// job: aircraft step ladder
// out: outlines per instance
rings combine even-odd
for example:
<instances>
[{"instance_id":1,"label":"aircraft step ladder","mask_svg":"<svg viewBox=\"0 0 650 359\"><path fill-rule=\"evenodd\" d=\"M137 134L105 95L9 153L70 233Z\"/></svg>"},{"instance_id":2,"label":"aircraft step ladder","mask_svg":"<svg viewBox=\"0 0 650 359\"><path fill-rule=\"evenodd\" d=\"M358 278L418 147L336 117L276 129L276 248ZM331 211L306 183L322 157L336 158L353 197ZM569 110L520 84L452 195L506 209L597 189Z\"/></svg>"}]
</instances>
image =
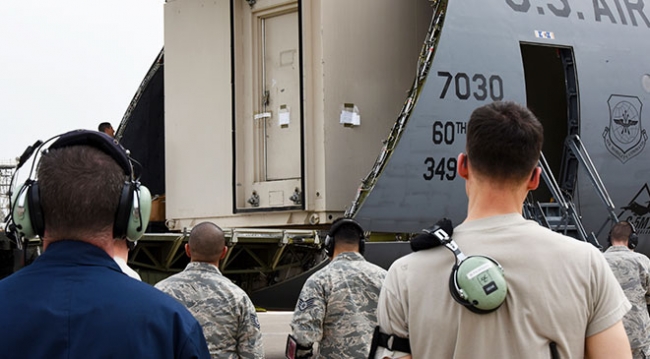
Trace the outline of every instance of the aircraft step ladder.
<instances>
[{"instance_id":1,"label":"aircraft step ladder","mask_svg":"<svg viewBox=\"0 0 650 359\"><path fill-rule=\"evenodd\" d=\"M608 217L598 231L600 234L608 222L617 223L619 220L615 212L615 206L604 185L586 149L580 138L577 134L575 134L567 137L566 142L567 147L572 151L579 163L583 165L593 186L604 205L608 214Z\"/></svg>"},{"instance_id":2,"label":"aircraft step ladder","mask_svg":"<svg viewBox=\"0 0 650 359\"><path fill-rule=\"evenodd\" d=\"M541 203L537 201L533 201L531 196L527 199L524 205L524 214L527 218L535 220L542 225L553 230L589 243L599 248L602 248L593 232L588 234L584 228L573 202L567 200L561 190L543 154L540 155L539 165L542 170L541 176L549 189L555 202Z\"/></svg>"}]
</instances>

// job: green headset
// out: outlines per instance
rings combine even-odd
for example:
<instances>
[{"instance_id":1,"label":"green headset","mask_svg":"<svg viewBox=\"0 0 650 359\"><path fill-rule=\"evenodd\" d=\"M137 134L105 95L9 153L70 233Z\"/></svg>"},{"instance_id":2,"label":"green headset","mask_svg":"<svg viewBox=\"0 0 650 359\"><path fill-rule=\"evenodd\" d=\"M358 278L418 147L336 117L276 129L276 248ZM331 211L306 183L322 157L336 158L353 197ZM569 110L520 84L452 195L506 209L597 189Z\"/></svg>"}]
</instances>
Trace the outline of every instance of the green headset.
<instances>
[{"instance_id":1,"label":"green headset","mask_svg":"<svg viewBox=\"0 0 650 359\"><path fill-rule=\"evenodd\" d=\"M450 294L454 300L474 313L483 314L491 313L500 307L505 301L507 293L507 285L502 266L495 260L486 256L466 256L451 237L453 233L453 227L450 220L445 218L437 222L433 227L423 230L424 233L418 236L411 241L412 250L417 251L443 245L455 255L455 263L450 274L449 283Z\"/></svg>"},{"instance_id":2,"label":"green headset","mask_svg":"<svg viewBox=\"0 0 650 359\"><path fill-rule=\"evenodd\" d=\"M54 140L50 146L41 153L46 157L48 151L61 148L84 145L98 149L111 157L122 169L127 178L122 189L114 220L113 237L133 241L138 240L144 233L148 224L151 211L151 192L135 178L129 152L120 145L117 141L103 133L85 130L76 130L52 138L39 146L37 151L50 141ZM10 219L21 238L31 239L44 234L45 224L40 197L39 185L37 180L31 178L36 162L35 158L28 178L12 197Z\"/></svg>"}]
</instances>

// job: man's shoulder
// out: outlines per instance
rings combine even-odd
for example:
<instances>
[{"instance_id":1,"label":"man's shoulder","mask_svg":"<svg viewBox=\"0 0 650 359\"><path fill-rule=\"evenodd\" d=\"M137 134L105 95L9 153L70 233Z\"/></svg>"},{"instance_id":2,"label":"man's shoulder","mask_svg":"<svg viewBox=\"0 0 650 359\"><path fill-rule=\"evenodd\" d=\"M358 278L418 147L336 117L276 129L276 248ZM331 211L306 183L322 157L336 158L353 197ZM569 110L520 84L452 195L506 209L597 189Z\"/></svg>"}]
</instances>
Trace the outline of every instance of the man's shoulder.
<instances>
[{"instance_id":1,"label":"man's shoulder","mask_svg":"<svg viewBox=\"0 0 650 359\"><path fill-rule=\"evenodd\" d=\"M180 272L170 276L160 281L155 285L156 287L165 286L175 286L200 282L209 283L215 282L216 283L232 283L229 279L216 272L208 272L199 270L192 268L188 268Z\"/></svg>"},{"instance_id":2,"label":"man's shoulder","mask_svg":"<svg viewBox=\"0 0 650 359\"><path fill-rule=\"evenodd\" d=\"M544 248L557 253L567 253L569 256L577 253L589 253L589 256L595 252L601 253L598 249L589 243L554 231L541 225L535 221L522 218L513 223L506 225L496 222L491 229L480 228L486 232L485 236L490 239L497 238L507 238L509 242L501 244L509 247L514 246L525 246L531 252L538 248ZM470 234L475 235L475 233Z\"/></svg>"},{"instance_id":3,"label":"man's shoulder","mask_svg":"<svg viewBox=\"0 0 650 359\"><path fill-rule=\"evenodd\" d=\"M127 297L146 299L137 301L144 307L151 306L159 306L168 307L172 310L177 310L184 307L179 303L168 295L148 283L137 281L123 275L124 283L120 286L121 290L119 295Z\"/></svg>"},{"instance_id":4,"label":"man's shoulder","mask_svg":"<svg viewBox=\"0 0 650 359\"><path fill-rule=\"evenodd\" d=\"M359 261L356 269L362 272L367 274L371 274L375 276L378 276L383 278L387 274L387 270L374 263L373 263L366 260L362 261Z\"/></svg>"},{"instance_id":5,"label":"man's shoulder","mask_svg":"<svg viewBox=\"0 0 650 359\"><path fill-rule=\"evenodd\" d=\"M184 272L180 272L161 280L154 285L155 288L161 289L166 287L180 285L182 284L190 281L190 279Z\"/></svg>"},{"instance_id":6,"label":"man's shoulder","mask_svg":"<svg viewBox=\"0 0 650 359\"><path fill-rule=\"evenodd\" d=\"M148 284L127 278L131 282L129 287L124 290L121 294L128 302L127 306L136 307L141 313L157 313L154 315L161 315L161 313L165 313L181 319L181 321L185 322L189 325L194 324L194 318L185 306L173 297L162 291Z\"/></svg>"},{"instance_id":7,"label":"man's shoulder","mask_svg":"<svg viewBox=\"0 0 650 359\"><path fill-rule=\"evenodd\" d=\"M29 292L46 294L55 287L60 291L66 290L72 297L81 295L88 300L104 305L100 303L110 302L116 308L122 308L126 311L140 313L174 313L189 314L184 306L168 295L155 288L150 284L132 279L120 271L104 268L93 268L89 271L81 271L71 268L61 273L57 272L54 278L37 271L31 274L26 267L6 280L7 289L12 288L18 289L27 287L32 288ZM67 287L66 283L76 283ZM5 284L4 279L0 283Z\"/></svg>"},{"instance_id":8,"label":"man's shoulder","mask_svg":"<svg viewBox=\"0 0 650 359\"><path fill-rule=\"evenodd\" d=\"M634 257L638 262L642 264L648 269L650 269L650 258L644 254L636 252L632 252L634 256Z\"/></svg>"},{"instance_id":9,"label":"man's shoulder","mask_svg":"<svg viewBox=\"0 0 650 359\"><path fill-rule=\"evenodd\" d=\"M175 340L184 341L189 339L193 341L195 345L202 346L197 340L196 333L201 331L199 322L185 306L171 296L155 288L151 285L146 283L134 280L125 276L121 276L125 278L125 284L120 286L121 293L119 295L121 304L116 304L116 309L122 308L122 312L126 314L133 323L146 322L149 330L162 330L165 332L174 332Z\"/></svg>"},{"instance_id":10,"label":"man's shoulder","mask_svg":"<svg viewBox=\"0 0 650 359\"><path fill-rule=\"evenodd\" d=\"M245 291L226 277L215 272L207 272L187 271L187 270L171 276L155 284L155 288L170 294L175 297L190 297L196 299L196 296L205 297L205 293L211 293L220 298L228 298L232 299L249 298ZM195 294L185 293L186 288L190 292Z\"/></svg>"},{"instance_id":11,"label":"man's shoulder","mask_svg":"<svg viewBox=\"0 0 650 359\"><path fill-rule=\"evenodd\" d=\"M444 247L440 246L438 247L432 248L418 251L410 253L395 260L391 265L389 269L390 272L405 270L410 266L420 262L427 263L431 262L435 258L439 256L443 257L449 255L449 253Z\"/></svg>"},{"instance_id":12,"label":"man's shoulder","mask_svg":"<svg viewBox=\"0 0 650 359\"><path fill-rule=\"evenodd\" d=\"M305 283L307 284L310 283L316 283L321 281L325 278L329 276L332 269L329 264L311 274L307 279Z\"/></svg>"},{"instance_id":13,"label":"man's shoulder","mask_svg":"<svg viewBox=\"0 0 650 359\"><path fill-rule=\"evenodd\" d=\"M367 267L373 270L374 271L382 273L386 273L387 271L386 269L374 263L367 261L362 262L364 263L363 266Z\"/></svg>"}]
</instances>

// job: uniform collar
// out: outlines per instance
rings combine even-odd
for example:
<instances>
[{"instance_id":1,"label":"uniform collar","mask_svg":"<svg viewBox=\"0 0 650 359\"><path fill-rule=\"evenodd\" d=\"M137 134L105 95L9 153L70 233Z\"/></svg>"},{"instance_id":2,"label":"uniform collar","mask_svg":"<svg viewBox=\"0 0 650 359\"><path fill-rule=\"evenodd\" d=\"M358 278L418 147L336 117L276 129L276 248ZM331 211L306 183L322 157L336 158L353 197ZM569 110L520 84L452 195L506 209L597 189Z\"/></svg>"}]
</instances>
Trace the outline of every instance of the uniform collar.
<instances>
[{"instance_id":1,"label":"uniform collar","mask_svg":"<svg viewBox=\"0 0 650 359\"><path fill-rule=\"evenodd\" d=\"M104 250L93 244L88 242L73 240L60 240L49 244L47 248L35 263L39 262L56 264L90 266L97 266L108 267L117 271L122 272L118 265Z\"/></svg>"},{"instance_id":2,"label":"uniform collar","mask_svg":"<svg viewBox=\"0 0 650 359\"><path fill-rule=\"evenodd\" d=\"M608 252L630 252L631 250L627 247L623 245L612 245L605 251Z\"/></svg>"},{"instance_id":3,"label":"uniform collar","mask_svg":"<svg viewBox=\"0 0 650 359\"><path fill-rule=\"evenodd\" d=\"M332 262L340 260L357 261L365 261L365 259L360 253L356 252L345 252L338 254L334 259L333 257Z\"/></svg>"},{"instance_id":4,"label":"uniform collar","mask_svg":"<svg viewBox=\"0 0 650 359\"><path fill-rule=\"evenodd\" d=\"M210 263L204 262L193 261L193 262L188 263L185 269L186 270L197 271L218 273L216 274L222 275L218 267Z\"/></svg>"},{"instance_id":5,"label":"uniform collar","mask_svg":"<svg viewBox=\"0 0 650 359\"><path fill-rule=\"evenodd\" d=\"M526 219L519 213L506 213L508 214L503 214L486 217L481 218L463 222L458 225L453 231L463 230L469 228L472 230L480 230L494 227L495 223L501 226L506 226L515 225L526 222Z\"/></svg>"}]
</instances>

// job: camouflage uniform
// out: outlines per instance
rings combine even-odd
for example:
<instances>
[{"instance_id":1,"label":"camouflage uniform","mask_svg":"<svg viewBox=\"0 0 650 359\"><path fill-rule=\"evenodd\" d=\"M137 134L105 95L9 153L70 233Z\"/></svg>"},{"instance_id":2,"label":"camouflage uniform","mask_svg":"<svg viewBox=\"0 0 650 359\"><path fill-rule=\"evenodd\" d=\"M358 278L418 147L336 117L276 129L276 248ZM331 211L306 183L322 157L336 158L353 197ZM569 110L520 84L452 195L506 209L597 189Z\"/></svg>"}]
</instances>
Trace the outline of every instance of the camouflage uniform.
<instances>
[{"instance_id":1,"label":"camouflage uniform","mask_svg":"<svg viewBox=\"0 0 650 359\"><path fill-rule=\"evenodd\" d=\"M632 309L624 316L623 321L635 358L650 358L650 318L647 305L650 304L650 259L644 255L634 252L623 246L611 246L604 254L605 257L618 281L623 289L626 296L632 305Z\"/></svg>"},{"instance_id":2,"label":"camouflage uniform","mask_svg":"<svg viewBox=\"0 0 650 359\"><path fill-rule=\"evenodd\" d=\"M201 262L190 262L183 272L174 275L156 284L155 287L167 293L184 304L201 324L212 358L228 359L233 358L265 358L259 321L252 303L244 291L221 274L218 268L212 264Z\"/></svg>"},{"instance_id":3,"label":"camouflage uniform","mask_svg":"<svg viewBox=\"0 0 650 359\"><path fill-rule=\"evenodd\" d=\"M362 255L356 252L344 252L335 257L329 265L315 273L308 279L302 289L295 309L291 327L298 343L307 346L319 341L319 353L316 357L331 359L344 358L367 358L374 328L377 324L376 309L380 291L387 271L365 260Z\"/></svg>"}]
</instances>

